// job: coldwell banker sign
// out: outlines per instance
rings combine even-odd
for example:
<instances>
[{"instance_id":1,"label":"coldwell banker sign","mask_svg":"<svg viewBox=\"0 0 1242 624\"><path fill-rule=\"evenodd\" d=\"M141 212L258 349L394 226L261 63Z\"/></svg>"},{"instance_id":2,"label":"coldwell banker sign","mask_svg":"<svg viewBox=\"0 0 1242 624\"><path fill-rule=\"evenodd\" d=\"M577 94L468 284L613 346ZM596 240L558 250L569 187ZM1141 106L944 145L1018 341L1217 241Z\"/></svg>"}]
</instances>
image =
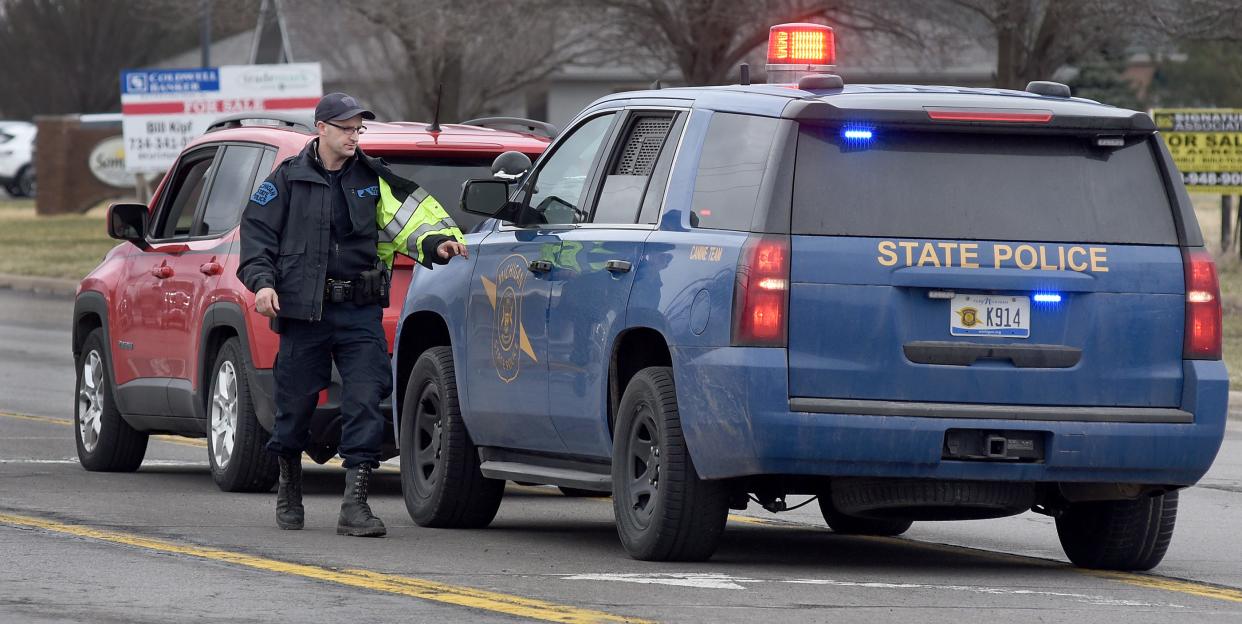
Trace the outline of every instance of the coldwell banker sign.
<instances>
[{"instance_id":1,"label":"coldwell banker sign","mask_svg":"<svg viewBox=\"0 0 1242 624\"><path fill-rule=\"evenodd\" d=\"M304 113L309 120L322 93L321 72L318 62L293 64L230 66L193 69L153 70L128 70L121 73L122 126L125 145L125 169L132 173L153 173L169 169L184 146L203 133L212 122L222 116L237 113L285 112Z\"/></svg>"}]
</instances>

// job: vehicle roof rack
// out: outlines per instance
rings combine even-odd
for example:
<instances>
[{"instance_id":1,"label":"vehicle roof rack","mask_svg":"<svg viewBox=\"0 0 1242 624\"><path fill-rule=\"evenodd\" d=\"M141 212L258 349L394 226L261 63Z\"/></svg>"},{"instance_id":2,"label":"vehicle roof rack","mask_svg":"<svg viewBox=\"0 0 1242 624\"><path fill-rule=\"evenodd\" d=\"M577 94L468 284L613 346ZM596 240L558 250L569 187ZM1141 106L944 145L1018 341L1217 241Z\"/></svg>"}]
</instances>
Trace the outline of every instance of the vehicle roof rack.
<instances>
[{"instance_id":1,"label":"vehicle roof rack","mask_svg":"<svg viewBox=\"0 0 1242 624\"><path fill-rule=\"evenodd\" d=\"M205 132L208 133L219 130L235 128L246 126L274 126L288 128L309 133L314 133L314 125L309 116L275 112L244 112L223 116L213 121ZM255 123L244 123L248 121Z\"/></svg>"},{"instance_id":2,"label":"vehicle roof rack","mask_svg":"<svg viewBox=\"0 0 1242 624\"><path fill-rule=\"evenodd\" d=\"M525 128L531 131L545 135L548 139L555 138L559 131L557 127L549 123L530 119L515 117L482 117L461 122L462 125L471 125L488 128L511 127L515 126Z\"/></svg>"}]
</instances>

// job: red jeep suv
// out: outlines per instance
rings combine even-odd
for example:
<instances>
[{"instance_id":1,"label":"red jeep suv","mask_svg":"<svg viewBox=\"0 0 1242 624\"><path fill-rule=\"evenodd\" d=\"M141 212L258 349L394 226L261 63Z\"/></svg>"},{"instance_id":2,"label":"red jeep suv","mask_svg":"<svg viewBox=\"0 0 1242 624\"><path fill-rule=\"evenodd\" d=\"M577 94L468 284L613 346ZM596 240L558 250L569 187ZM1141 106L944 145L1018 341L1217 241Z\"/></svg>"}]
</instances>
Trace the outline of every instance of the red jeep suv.
<instances>
[{"instance_id":1,"label":"red jeep suv","mask_svg":"<svg viewBox=\"0 0 1242 624\"><path fill-rule=\"evenodd\" d=\"M275 417L272 368L279 340L255 309L253 296L235 276L239 255L239 216L249 197L278 163L297 154L312 137L308 124L287 116L247 126L254 114L221 118L206 134L188 144L156 190L149 206L116 203L108 212L109 235L122 240L78 286L73 317L72 345L77 371L75 420L77 453L84 468L94 471L134 471L141 465L150 433L206 437L212 477L224 491L267 491L277 479L276 459L263 451ZM359 143L366 153L384 158L399 175L414 180L438 198L464 232L482 219L457 210L461 188L466 179L490 177L492 160L505 151L519 151L533 158L543 151L555 130L545 123L507 118L492 118L428 129L427 124L370 122ZM339 440L339 378L334 368L332 385L323 391L312 426L312 445L306 454L321 464L333 456ZM402 302L416 264L399 255L394 267L391 301ZM399 307L385 311L384 324L391 348ZM392 432L388 432L385 456L396 456Z\"/></svg>"}]
</instances>

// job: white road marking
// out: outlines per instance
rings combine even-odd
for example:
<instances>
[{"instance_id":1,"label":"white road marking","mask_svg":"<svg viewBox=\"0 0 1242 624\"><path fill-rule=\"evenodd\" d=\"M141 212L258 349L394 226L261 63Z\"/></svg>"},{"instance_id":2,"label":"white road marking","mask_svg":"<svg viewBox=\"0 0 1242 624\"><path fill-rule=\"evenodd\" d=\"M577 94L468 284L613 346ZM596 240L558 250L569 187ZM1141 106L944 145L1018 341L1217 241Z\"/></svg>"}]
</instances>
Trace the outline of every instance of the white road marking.
<instances>
[{"instance_id":1,"label":"white road marking","mask_svg":"<svg viewBox=\"0 0 1242 624\"><path fill-rule=\"evenodd\" d=\"M1028 595L1070 599L1076 602L1106 606L1160 607L1173 608L1185 608L1184 606L1170 603L1155 603L1140 601L1117 599L1100 596L1065 592L980 586L958 585L941 585L906 583L861 582L824 579L794 579L780 582L795 584L826 585L842 587L855 587L873 589L888 589L901 590L920 589L980 593L996 595Z\"/></svg>"},{"instance_id":2,"label":"white road marking","mask_svg":"<svg viewBox=\"0 0 1242 624\"><path fill-rule=\"evenodd\" d=\"M845 581L830 579L761 579L736 577L718 573L587 573L564 576L566 580L616 582L666 585L704 589L727 590L745 590L745 584L774 583L808 585L822 585L887 590L922 590L976 593L994 595L1027 596L1055 598L1099 606L1162 608L1187 608L1179 604L1119 599L1105 596L1045 590L965 585L941 585L927 584Z\"/></svg>"},{"instance_id":3,"label":"white road marking","mask_svg":"<svg viewBox=\"0 0 1242 624\"><path fill-rule=\"evenodd\" d=\"M583 574L568 576L566 580L580 580L667 585L708 589L718 589L739 590L746 588L739 583L757 583L765 581L757 579L734 577L717 573L664 573L642 574L618 573L599 573L597 574Z\"/></svg>"}]
</instances>

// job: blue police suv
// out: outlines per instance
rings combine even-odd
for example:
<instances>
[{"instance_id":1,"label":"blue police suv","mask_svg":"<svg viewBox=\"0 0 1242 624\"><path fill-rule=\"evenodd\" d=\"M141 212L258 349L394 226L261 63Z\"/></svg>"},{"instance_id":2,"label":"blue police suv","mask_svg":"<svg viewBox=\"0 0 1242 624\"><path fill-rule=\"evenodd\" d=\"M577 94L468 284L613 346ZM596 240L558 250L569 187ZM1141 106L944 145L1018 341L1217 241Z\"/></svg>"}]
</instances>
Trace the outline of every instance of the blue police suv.
<instances>
[{"instance_id":1,"label":"blue police suv","mask_svg":"<svg viewBox=\"0 0 1242 624\"><path fill-rule=\"evenodd\" d=\"M493 168L501 178L466 182L461 208L491 217L465 236L472 256L413 276L393 353L404 501L417 524L438 527L486 527L497 513L506 480L561 486L568 494L611 493L619 536L629 555L644 560L700 560L713 555L729 512L753 501L778 512L789 495L816 495L827 525L841 534L898 535L916 522L1003 517L1032 510L1053 516L1068 559L1082 567L1139 570L1157 566L1172 539L1179 492L1206 473L1223 440L1228 398L1217 277L1179 174L1148 115L1072 97L1065 85L1036 81L1026 91L891 85L845 85L836 75L809 73L785 83L615 93L588 106L533 166L518 154L501 155ZM769 76L818 64L796 56L813 27L774 27Z\"/></svg>"}]
</instances>

